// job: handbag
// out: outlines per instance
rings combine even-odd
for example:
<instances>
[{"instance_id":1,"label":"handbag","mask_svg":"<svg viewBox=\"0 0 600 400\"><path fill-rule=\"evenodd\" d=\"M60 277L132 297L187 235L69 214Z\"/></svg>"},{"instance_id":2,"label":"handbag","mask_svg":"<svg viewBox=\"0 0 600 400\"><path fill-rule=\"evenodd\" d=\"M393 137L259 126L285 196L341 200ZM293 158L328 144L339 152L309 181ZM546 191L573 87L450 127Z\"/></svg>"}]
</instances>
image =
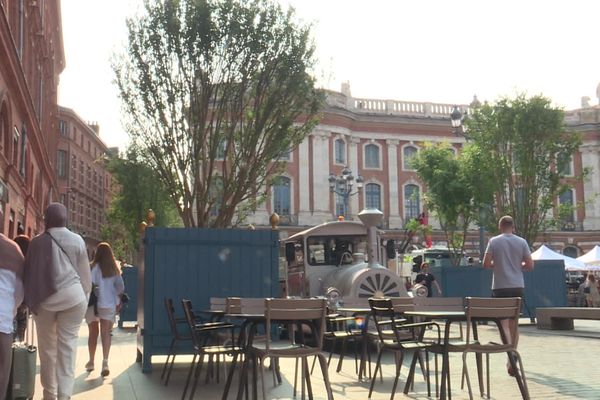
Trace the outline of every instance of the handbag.
<instances>
[{"instance_id":1,"label":"handbag","mask_svg":"<svg viewBox=\"0 0 600 400\"><path fill-rule=\"evenodd\" d=\"M13 355L10 376L10 382L6 396L6 399L14 400L29 399L33 399L35 388L37 348L33 343L34 335L34 320L28 314L27 338L22 342L13 343L12 349Z\"/></svg>"},{"instance_id":2,"label":"handbag","mask_svg":"<svg viewBox=\"0 0 600 400\"><path fill-rule=\"evenodd\" d=\"M588 294L590 294L590 287L588 286L589 287L584 287L583 292L583 293Z\"/></svg>"},{"instance_id":3,"label":"handbag","mask_svg":"<svg viewBox=\"0 0 600 400\"><path fill-rule=\"evenodd\" d=\"M98 293L99 287L97 284L93 283L92 282L92 286L88 303L88 307L94 307L94 313L97 317L98 313L98 304L97 306L98 298Z\"/></svg>"}]
</instances>

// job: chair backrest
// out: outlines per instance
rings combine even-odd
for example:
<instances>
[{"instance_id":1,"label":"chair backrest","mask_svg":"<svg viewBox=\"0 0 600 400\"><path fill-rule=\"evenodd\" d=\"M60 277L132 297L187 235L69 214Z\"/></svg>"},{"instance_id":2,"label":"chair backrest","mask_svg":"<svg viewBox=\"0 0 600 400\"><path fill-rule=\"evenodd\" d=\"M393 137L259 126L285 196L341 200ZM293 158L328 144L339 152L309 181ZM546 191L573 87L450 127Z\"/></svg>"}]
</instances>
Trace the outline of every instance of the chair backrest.
<instances>
[{"instance_id":1,"label":"chair backrest","mask_svg":"<svg viewBox=\"0 0 600 400\"><path fill-rule=\"evenodd\" d=\"M237 314L241 313L241 299L238 297L227 297L226 300L225 298L226 302L225 310L227 314Z\"/></svg>"},{"instance_id":2,"label":"chair backrest","mask_svg":"<svg viewBox=\"0 0 600 400\"><path fill-rule=\"evenodd\" d=\"M379 338L382 342L385 340L390 339L389 335L386 331L386 328L391 328L395 323L396 314L392 300L389 298L371 298L368 300L371 308L371 315L375 324Z\"/></svg>"},{"instance_id":3,"label":"chair backrest","mask_svg":"<svg viewBox=\"0 0 600 400\"><path fill-rule=\"evenodd\" d=\"M215 311L226 311L226 298L212 297L210 299L210 310Z\"/></svg>"},{"instance_id":4,"label":"chair backrest","mask_svg":"<svg viewBox=\"0 0 600 400\"><path fill-rule=\"evenodd\" d=\"M184 311L185 319L187 323L189 329L193 344L198 349L200 345L199 340L196 334L195 327L195 323L196 319L191 301L188 299L182 299L181 303Z\"/></svg>"},{"instance_id":5,"label":"chair backrest","mask_svg":"<svg viewBox=\"0 0 600 400\"><path fill-rule=\"evenodd\" d=\"M518 321L514 325L513 329L510 333L511 335L511 339L515 337L517 326L521 308L521 297L503 298L483 298L467 297L465 300L466 307L467 327L467 343L470 339L470 330L472 319L494 319L498 320L505 319L512 319Z\"/></svg>"},{"instance_id":6,"label":"chair backrest","mask_svg":"<svg viewBox=\"0 0 600 400\"><path fill-rule=\"evenodd\" d=\"M407 311L412 311L415 309L414 298L408 297L393 297L390 298L394 311L396 315L402 314Z\"/></svg>"},{"instance_id":7,"label":"chair backrest","mask_svg":"<svg viewBox=\"0 0 600 400\"><path fill-rule=\"evenodd\" d=\"M241 298L241 312L245 314L265 314L265 298Z\"/></svg>"},{"instance_id":8,"label":"chair backrest","mask_svg":"<svg viewBox=\"0 0 600 400\"><path fill-rule=\"evenodd\" d=\"M280 322L284 321L297 322L299 321L303 323L309 322L316 342L316 346L320 351L322 348L323 337L325 326L325 318L327 310L326 299L286 299L273 298L264 300L267 340L266 345L268 351L271 340L271 321Z\"/></svg>"},{"instance_id":9,"label":"chair backrest","mask_svg":"<svg viewBox=\"0 0 600 400\"><path fill-rule=\"evenodd\" d=\"M414 297L415 311L464 311L464 302L463 298L459 297Z\"/></svg>"},{"instance_id":10,"label":"chair backrest","mask_svg":"<svg viewBox=\"0 0 600 400\"><path fill-rule=\"evenodd\" d=\"M173 336L177 339L181 339L183 337L179 333L177 329L177 321L175 315L175 311L172 298L164 298L164 303L167 314L168 319L171 332Z\"/></svg>"},{"instance_id":11,"label":"chair backrest","mask_svg":"<svg viewBox=\"0 0 600 400\"><path fill-rule=\"evenodd\" d=\"M348 308L369 308L370 306L368 300L368 298L354 297L346 297L344 298L343 299L343 307Z\"/></svg>"}]
</instances>

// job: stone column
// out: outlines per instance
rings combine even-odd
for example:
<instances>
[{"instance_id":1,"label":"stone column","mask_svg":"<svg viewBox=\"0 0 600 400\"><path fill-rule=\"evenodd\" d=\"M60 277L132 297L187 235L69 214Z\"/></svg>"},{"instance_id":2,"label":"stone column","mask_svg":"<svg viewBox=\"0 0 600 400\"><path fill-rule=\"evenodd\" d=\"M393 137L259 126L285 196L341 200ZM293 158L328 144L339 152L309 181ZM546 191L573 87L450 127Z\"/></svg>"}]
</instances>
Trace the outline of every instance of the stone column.
<instances>
[{"instance_id":1,"label":"stone column","mask_svg":"<svg viewBox=\"0 0 600 400\"><path fill-rule=\"evenodd\" d=\"M582 156L582 167L590 169L590 175L584 185L585 214L585 218L583 222L584 230L600 230L600 198L597 197L597 193L600 193L600 145L585 144L581 146ZM576 199L577 202L583 199Z\"/></svg>"},{"instance_id":2,"label":"stone column","mask_svg":"<svg viewBox=\"0 0 600 400\"><path fill-rule=\"evenodd\" d=\"M312 133L313 147L313 199L314 209L310 225L316 225L328 221L332 219L328 181L329 172L329 148L328 143L329 133L322 131L316 131Z\"/></svg>"},{"instance_id":3,"label":"stone column","mask_svg":"<svg viewBox=\"0 0 600 400\"><path fill-rule=\"evenodd\" d=\"M388 187L389 205L389 229L399 229L403 227L403 222L399 212L399 202L398 179L398 148L399 142L398 140L388 139L386 141L388 153L388 175L389 183Z\"/></svg>"},{"instance_id":4,"label":"stone column","mask_svg":"<svg viewBox=\"0 0 600 400\"><path fill-rule=\"evenodd\" d=\"M348 165L353 172L356 179L360 173L358 162L358 155L360 139L352 137L348 137L347 144L348 142ZM357 220L357 216L360 211L359 206L359 196L363 196L362 191L365 189L362 189L359 193L350 197L349 204L349 210L348 215L350 220Z\"/></svg>"},{"instance_id":5,"label":"stone column","mask_svg":"<svg viewBox=\"0 0 600 400\"><path fill-rule=\"evenodd\" d=\"M311 172L309 169L310 162L309 161L309 143L310 137L306 137L298 146L298 153L299 161L298 159L299 171L298 179L299 201L297 210L298 216L298 225L310 225L311 212L310 211L310 194L309 175Z\"/></svg>"}]
</instances>

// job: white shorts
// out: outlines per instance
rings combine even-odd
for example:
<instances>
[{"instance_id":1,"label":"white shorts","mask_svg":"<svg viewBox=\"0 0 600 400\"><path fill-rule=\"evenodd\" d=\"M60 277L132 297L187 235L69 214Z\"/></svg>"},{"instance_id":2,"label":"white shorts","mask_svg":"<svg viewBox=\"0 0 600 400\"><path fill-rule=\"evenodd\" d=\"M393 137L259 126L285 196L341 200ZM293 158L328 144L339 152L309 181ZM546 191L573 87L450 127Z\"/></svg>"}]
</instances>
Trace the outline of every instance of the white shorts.
<instances>
[{"instance_id":1,"label":"white shorts","mask_svg":"<svg viewBox=\"0 0 600 400\"><path fill-rule=\"evenodd\" d=\"M98 315L94 315L94 307L90 305L87 309L85 316L86 323L89 324L93 322L97 322L101 319L110 321L114 323L115 322L116 310L115 308L98 308Z\"/></svg>"}]
</instances>

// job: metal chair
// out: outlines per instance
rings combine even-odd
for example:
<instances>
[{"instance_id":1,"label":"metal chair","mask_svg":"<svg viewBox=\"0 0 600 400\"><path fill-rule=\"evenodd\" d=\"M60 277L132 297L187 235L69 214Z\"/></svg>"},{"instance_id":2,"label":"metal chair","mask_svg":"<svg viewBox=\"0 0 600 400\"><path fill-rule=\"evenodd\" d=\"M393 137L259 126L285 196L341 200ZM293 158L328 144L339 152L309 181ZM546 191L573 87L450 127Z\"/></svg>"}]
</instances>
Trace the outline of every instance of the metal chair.
<instances>
[{"instance_id":1,"label":"metal chair","mask_svg":"<svg viewBox=\"0 0 600 400\"><path fill-rule=\"evenodd\" d=\"M517 350L514 341L518 327L518 320L520 315L521 305L521 298L517 297L513 298L478 298L466 297L466 316L467 320L466 339L466 343L463 352L463 369L466 374L466 378L470 399L473 399L471 386L467 368L466 360L468 353L472 352L486 355L487 389L487 397L490 398L490 382L489 355L495 353L507 353L512 370L513 370L522 395L523 399L529 399L529 395L521 357ZM495 321L498 328L498 333L501 339L501 343L493 342L482 343L471 339L472 333L471 326L472 320L491 320ZM507 338L499 320L510 320L514 321L509 332L511 338ZM481 387L481 396L485 395ZM517 360L519 365L517 370Z\"/></svg>"},{"instance_id":2,"label":"metal chair","mask_svg":"<svg viewBox=\"0 0 600 400\"><path fill-rule=\"evenodd\" d=\"M265 333L266 337L264 343L255 343L251 335L249 343L249 353L261 366L266 358L293 358L302 360L302 382L308 378L308 357L317 356L319 359L328 399L333 400L333 395L328 375L327 364L325 357L321 352L325 325L326 305L325 299L265 299ZM312 343L297 343L294 339L295 334L290 334L289 340L275 340L272 329L274 325L280 323L299 324L303 327L300 331L304 337L305 328L310 332ZM264 380L262 368L260 369L263 399L266 399ZM304 384L302 384L302 398L304 398Z\"/></svg>"},{"instance_id":3,"label":"metal chair","mask_svg":"<svg viewBox=\"0 0 600 400\"><path fill-rule=\"evenodd\" d=\"M242 353L242 349L236 345L234 334L234 325L220 322L214 323L197 324L191 301L184 299L182 302L186 322L190 331L190 335L195 352L190 367L182 396L182 400L184 399L188 389L193 370L194 372L194 380L189 398L193 399L204 359L205 354L209 356L209 363L213 357L223 355L229 355L233 357L232 362L225 386L224 397L228 392L232 379L238 356ZM231 334L231 340L230 344L214 344L210 342L212 338L216 337L215 333L223 330L228 330Z\"/></svg>"},{"instance_id":4,"label":"metal chair","mask_svg":"<svg viewBox=\"0 0 600 400\"><path fill-rule=\"evenodd\" d=\"M164 379L166 374L164 385L167 386L168 384L177 352L176 348L178 342L187 342L192 340L192 336L181 333L177 327L178 325L187 323L185 317L179 318L175 317L175 312L172 298L165 298L164 301L172 337L167 358L163 366L161 376L161 380Z\"/></svg>"},{"instance_id":5,"label":"metal chair","mask_svg":"<svg viewBox=\"0 0 600 400\"><path fill-rule=\"evenodd\" d=\"M432 322L409 323L401 314L414 308L412 298L382 298L370 298L369 303L372 310L372 315L377 331L380 343L376 365L369 391L368 397L371 397L378 370L381 366L381 358L384 350L394 352L396 360L396 372L390 400L394 399L405 351L419 352L424 350L426 365L424 369L421 361L421 367L427 383L428 395L430 395L428 350L439 345L439 326ZM426 342L422 340L423 330L428 326L434 326L438 328L438 342Z\"/></svg>"}]
</instances>

